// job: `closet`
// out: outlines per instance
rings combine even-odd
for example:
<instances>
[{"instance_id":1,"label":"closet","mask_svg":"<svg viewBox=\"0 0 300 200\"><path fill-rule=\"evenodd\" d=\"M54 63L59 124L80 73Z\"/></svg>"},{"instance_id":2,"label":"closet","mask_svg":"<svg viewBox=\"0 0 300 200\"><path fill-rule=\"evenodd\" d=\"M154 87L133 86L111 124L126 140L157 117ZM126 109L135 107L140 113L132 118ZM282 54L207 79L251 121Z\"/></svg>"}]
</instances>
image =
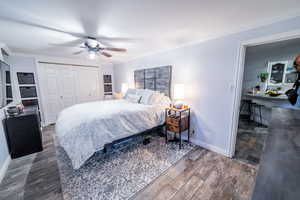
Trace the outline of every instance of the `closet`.
<instances>
[{"instance_id":1,"label":"closet","mask_svg":"<svg viewBox=\"0 0 300 200\"><path fill-rule=\"evenodd\" d=\"M60 111L66 108L75 104L93 101L100 100L100 96L99 79L100 75L98 67L84 66L76 66L59 64L43 63L39 63L38 70L38 74L39 86L41 95L42 103L42 109L44 120L45 125L47 125L55 122Z\"/></svg>"}]
</instances>

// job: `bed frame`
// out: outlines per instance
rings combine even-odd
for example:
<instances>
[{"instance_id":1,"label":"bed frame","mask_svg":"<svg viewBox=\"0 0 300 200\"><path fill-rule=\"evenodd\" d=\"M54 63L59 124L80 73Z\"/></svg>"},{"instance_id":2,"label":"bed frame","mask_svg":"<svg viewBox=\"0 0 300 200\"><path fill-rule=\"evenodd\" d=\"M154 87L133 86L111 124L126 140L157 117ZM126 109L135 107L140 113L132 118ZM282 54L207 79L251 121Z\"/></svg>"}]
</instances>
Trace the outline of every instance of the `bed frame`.
<instances>
[{"instance_id":1,"label":"bed frame","mask_svg":"<svg viewBox=\"0 0 300 200\"><path fill-rule=\"evenodd\" d=\"M172 70L172 66L168 65L170 66L164 66L152 68L143 69L134 71L134 78L135 88L138 89L147 89L161 92L162 93L169 97L171 96L171 86ZM133 138L139 136L144 135L148 135L155 131L159 131L160 134L163 135L163 131L162 130L165 125L165 124L158 126L140 133L124 138L111 142L113 143L106 144L103 151L108 152L113 148L123 143L128 142ZM150 139L151 138L148 138L144 139L143 144L145 145L151 142Z\"/></svg>"},{"instance_id":2,"label":"bed frame","mask_svg":"<svg viewBox=\"0 0 300 200\"><path fill-rule=\"evenodd\" d=\"M133 135L123 138L116 140L111 143L106 144L104 147L103 152L105 153L109 152L114 148L124 143L128 143L129 142L134 138L140 136L146 136L152 134L154 132L158 132L158 134L162 137L164 137L163 132L163 127L166 125L164 124L162 125L160 125L151 129L149 129L143 132ZM143 140L143 144L146 145L150 143L151 141L149 137L148 137Z\"/></svg>"}]
</instances>

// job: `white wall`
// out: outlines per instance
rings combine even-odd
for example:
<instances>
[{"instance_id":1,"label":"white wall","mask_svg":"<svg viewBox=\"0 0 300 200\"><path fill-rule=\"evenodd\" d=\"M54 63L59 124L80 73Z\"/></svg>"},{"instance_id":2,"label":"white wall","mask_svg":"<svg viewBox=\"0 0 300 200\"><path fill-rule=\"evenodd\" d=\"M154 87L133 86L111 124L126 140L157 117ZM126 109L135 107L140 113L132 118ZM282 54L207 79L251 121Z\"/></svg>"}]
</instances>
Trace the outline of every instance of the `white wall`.
<instances>
[{"instance_id":1,"label":"white wall","mask_svg":"<svg viewBox=\"0 0 300 200\"><path fill-rule=\"evenodd\" d=\"M2 51L1 50L0 48L0 60L3 61L4 60Z\"/></svg>"},{"instance_id":2,"label":"white wall","mask_svg":"<svg viewBox=\"0 0 300 200\"><path fill-rule=\"evenodd\" d=\"M5 173L10 161L10 158L7 144L6 140L5 131L4 133L3 121L5 118L5 113L4 115L5 108L8 106L6 106L0 109L0 184L2 180L5 174ZM7 61L7 57L3 56L2 58L6 63Z\"/></svg>"},{"instance_id":3,"label":"white wall","mask_svg":"<svg viewBox=\"0 0 300 200\"><path fill-rule=\"evenodd\" d=\"M191 126L196 132L192 139L194 143L201 145L207 148L225 155L230 155L230 137L232 129L233 108L235 92L235 73L237 69L237 59L239 47L241 42L256 38L293 30L300 29L300 17L296 18L240 33L234 34L200 43L179 48L165 52L158 53L134 60L124 64L116 65L114 69L115 75L116 90L120 91L122 82L127 82L133 87L133 72L137 69L167 65L173 65L173 83L184 83L186 88L185 103L191 105L192 115L191 122Z\"/></svg>"},{"instance_id":4,"label":"white wall","mask_svg":"<svg viewBox=\"0 0 300 200\"><path fill-rule=\"evenodd\" d=\"M8 150L8 146L7 146L5 134L4 129L2 122L5 117L4 113L4 109L6 108L2 108L1 110L0 108L0 119L1 123L0 124L0 184L4 175L6 170L8 166L10 159L9 153Z\"/></svg>"}]
</instances>

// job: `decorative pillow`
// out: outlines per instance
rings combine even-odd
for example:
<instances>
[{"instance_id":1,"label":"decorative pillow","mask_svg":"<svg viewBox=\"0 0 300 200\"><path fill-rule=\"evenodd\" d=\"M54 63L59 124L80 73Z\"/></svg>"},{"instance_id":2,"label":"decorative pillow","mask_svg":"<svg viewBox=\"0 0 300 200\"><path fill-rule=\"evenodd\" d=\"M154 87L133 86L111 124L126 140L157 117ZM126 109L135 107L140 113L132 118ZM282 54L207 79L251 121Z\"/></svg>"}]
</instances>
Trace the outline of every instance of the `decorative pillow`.
<instances>
[{"instance_id":1,"label":"decorative pillow","mask_svg":"<svg viewBox=\"0 0 300 200\"><path fill-rule=\"evenodd\" d=\"M139 103L139 102L141 98L141 96L139 95L133 94L129 94L126 96L126 100L127 100L133 103Z\"/></svg>"},{"instance_id":2,"label":"decorative pillow","mask_svg":"<svg viewBox=\"0 0 300 200\"><path fill-rule=\"evenodd\" d=\"M136 95L137 94L137 90L135 89L129 88L125 94L124 97L124 99L127 99L127 97L129 94L133 94Z\"/></svg>"}]
</instances>

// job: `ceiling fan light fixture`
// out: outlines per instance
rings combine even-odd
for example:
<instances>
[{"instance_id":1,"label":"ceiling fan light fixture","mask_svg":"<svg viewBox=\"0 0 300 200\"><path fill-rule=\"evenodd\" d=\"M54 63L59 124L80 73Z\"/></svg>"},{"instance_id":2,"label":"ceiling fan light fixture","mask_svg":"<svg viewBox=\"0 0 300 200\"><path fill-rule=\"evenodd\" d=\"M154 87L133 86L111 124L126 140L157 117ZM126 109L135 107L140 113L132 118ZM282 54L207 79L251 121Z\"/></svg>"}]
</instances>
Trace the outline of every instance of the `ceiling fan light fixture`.
<instances>
[{"instance_id":1,"label":"ceiling fan light fixture","mask_svg":"<svg viewBox=\"0 0 300 200\"><path fill-rule=\"evenodd\" d=\"M94 51L89 51L89 58L91 59L95 59L96 56L96 52Z\"/></svg>"},{"instance_id":2,"label":"ceiling fan light fixture","mask_svg":"<svg viewBox=\"0 0 300 200\"><path fill-rule=\"evenodd\" d=\"M94 39L88 39L88 41L87 41L89 46L93 48L96 48L98 45L98 41Z\"/></svg>"}]
</instances>

